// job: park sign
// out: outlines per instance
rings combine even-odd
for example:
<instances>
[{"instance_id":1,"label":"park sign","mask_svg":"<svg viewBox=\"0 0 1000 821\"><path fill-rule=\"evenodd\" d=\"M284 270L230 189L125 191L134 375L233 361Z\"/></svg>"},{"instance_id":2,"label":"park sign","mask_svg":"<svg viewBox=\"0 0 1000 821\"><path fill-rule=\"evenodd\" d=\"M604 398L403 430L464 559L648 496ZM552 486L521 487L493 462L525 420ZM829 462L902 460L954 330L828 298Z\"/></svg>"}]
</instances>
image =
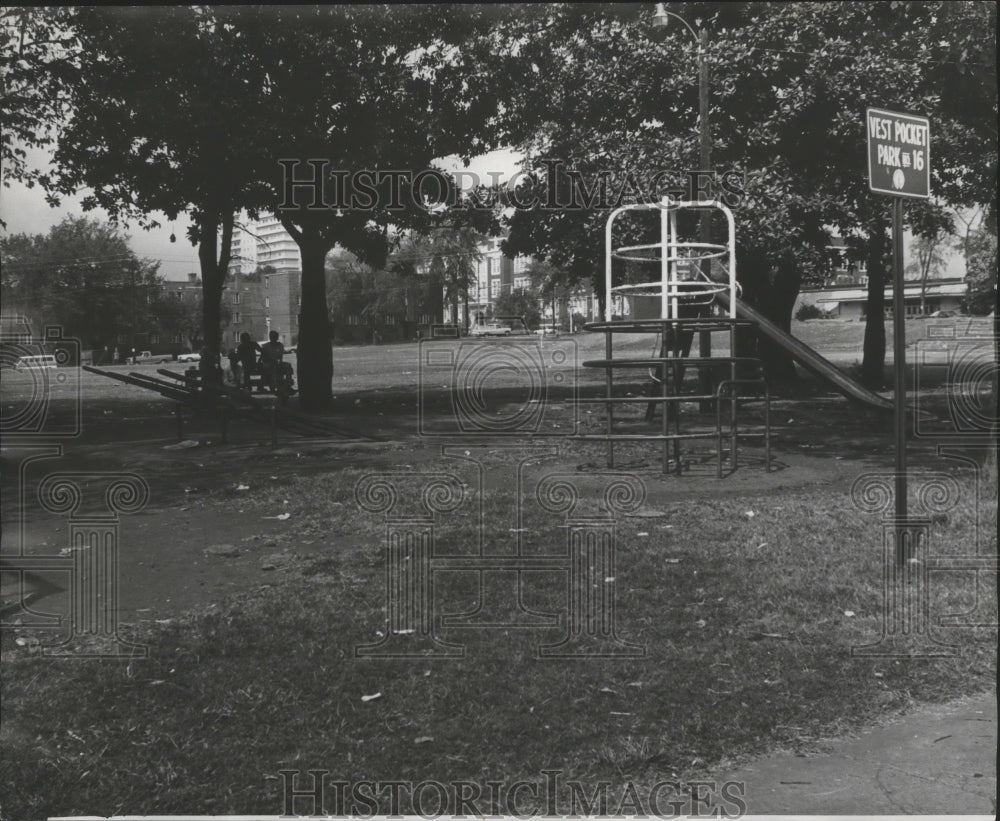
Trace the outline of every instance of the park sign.
<instances>
[{"instance_id":1,"label":"park sign","mask_svg":"<svg viewBox=\"0 0 1000 821\"><path fill-rule=\"evenodd\" d=\"M930 194L930 134L929 119L920 116L868 107L866 114L866 127L868 150L869 185L871 192L906 197L928 198Z\"/></svg>"},{"instance_id":2,"label":"park sign","mask_svg":"<svg viewBox=\"0 0 1000 821\"><path fill-rule=\"evenodd\" d=\"M903 197L928 199L930 194L930 134L929 119L915 115L872 108L866 110L866 127L868 151L869 185L873 193L893 196L892 223L893 317L905 317L903 262ZM906 444L907 434L905 321L894 321L893 327L894 363L895 469L894 478L895 524L895 551L898 568L906 569L913 558L912 535L908 533L907 476Z\"/></svg>"}]
</instances>

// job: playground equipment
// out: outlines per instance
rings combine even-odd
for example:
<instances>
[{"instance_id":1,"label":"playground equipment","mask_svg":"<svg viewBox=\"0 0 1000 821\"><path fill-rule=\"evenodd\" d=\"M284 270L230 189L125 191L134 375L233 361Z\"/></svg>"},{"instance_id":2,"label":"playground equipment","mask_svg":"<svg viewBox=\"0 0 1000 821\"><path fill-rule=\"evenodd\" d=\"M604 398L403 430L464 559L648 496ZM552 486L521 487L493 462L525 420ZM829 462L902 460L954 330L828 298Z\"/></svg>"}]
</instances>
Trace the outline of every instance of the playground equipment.
<instances>
[{"instance_id":1,"label":"playground equipment","mask_svg":"<svg viewBox=\"0 0 1000 821\"><path fill-rule=\"evenodd\" d=\"M326 419L318 419L282 406L276 401L264 401L237 389L221 384L203 384L197 371L193 369L183 374L161 369L156 370L164 379L143 373L135 372L124 374L82 365L84 370L154 392L176 401L175 410L178 442L184 439L184 411L191 411L195 415L218 415L220 423L220 440L225 445L228 441L229 422L234 418L269 427L272 444L276 444L279 429L304 438L340 437L375 441L376 437L345 428ZM278 399L267 395L266 400Z\"/></svg>"},{"instance_id":2,"label":"playground equipment","mask_svg":"<svg viewBox=\"0 0 1000 821\"><path fill-rule=\"evenodd\" d=\"M623 441L660 442L663 472L682 472L681 443L686 440L715 439L718 477L722 477L726 463L734 471L738 463L738 446L740 439L755 438L763 441L766 468L770 470L770 398L759 359L735 356L738 329L756 327L756 321L737 316L735 225L732 212L718 201L672 201L666 197L660 203L627 205L614 210L606 222L605 285L604 320L585 325L585 330L605 333L605 359L585 361L582 366L605 370L605 396L580 401L605 405L605 432L598 434L582 434L579 438L607 441L607 467L614 468L614 444ZM721 212L728 227L726 243L686 241L679 230L678 216L684 212ZM659 215L659 241L650 243L615 246L616 220L626 212L653 212ZM630 431L616 425L616 404L643 403L651 410L662 407L662 422L658 433ZM659 394L655 396L625 396L615 391L614 374L619 369L647 370ZM658 354L643 357L615 356L615 337L632 334L658 335ZM690 356L691 341L695 332L726 333L729 338L729 355L708 358ZM686 394L682 392L684 372L688 366L717 369L723 377L711 393ZM682 403L701 402L715 405L714 426L708 429L681 431ZM751 401L763 404L763 424L740 427L739 408ZM616 279L615 262L640 273L639 282L624 282L620 270ZM721 316L712 316L711 309L716 300L724 300L729 309ZM655 264L659 275L652 279L643 272Z\"/></svg>"},{"instance_id":3,"label":"playground equipment","mask_svg":"<svg viewBox=\"0 0 1000 821\"><path fill-rule=\"evenodd\" d=\"M586 330L605 333L605 359L585 361L583 366L606 370L604 397L579 401L606 405L605 432L578 437L608 441L608 467L614 467L614 442L633 440L662 442L664 473L672 462L678 474L682 470L680 443L687 439L715 438L720 478L727 461L731 470L737 468L737 445L740 438L763 438L765 465L770 466L770 397L757 359L735 356L737 331L748 328L777 344L798 364L851 400L878 411L892 411L894 403L853 379L807 345L782 330L754 308L739 300L735 247L735 227L731 211L716 201L676 202L665 199L659 203L624 206L612 212L606 224L605 281L605 311L603 321L584 325ZM727 243L687 242L678 229L678 216L688 210L715 210L726 217ZM615 222L622 213L657 211L660 222L659 242L615 247ZM615 404L646 403L649 422L657 405L664 409L659 433L625 431L616 426ZM617 369L648 369L652 384L659 387L658 396L625 396L615 393L613 373ZM620 334L657 334L659 353L643 358L615 357L613 339ZM696 332L728 332L730 356L703 358L689 356L692 337ZM715 406L715 429L681 432L681 410L683 402L700 402ZM726 372L712 393L682 394L684 370L689 366ZM621 282L622 274L615 271L615 262L636 267L656 265L660 276L637 282ZM763 402L763 424L750 429L738 423L738 407L752 401ZM721 312L713 316L713 306Z\"/></svg>"},{"instance_id":4,"label":"playground equipment","mask_svg":"<svg viewBox=\"0 0 1000 821\"><path fill-rule=\"evenodd\" d=\"M756 310L738 299L733 303L726 294L716 294L716 301L727 309L735 308L736 315L753 321L759 332L770 339L791 355L794 360L814 375L829 383L846 397L879 410L891 411L894 407L893 401L879 395L848 376L835 365L827 360L812 348L786 333Z\"/></svg>"}]
</instances>

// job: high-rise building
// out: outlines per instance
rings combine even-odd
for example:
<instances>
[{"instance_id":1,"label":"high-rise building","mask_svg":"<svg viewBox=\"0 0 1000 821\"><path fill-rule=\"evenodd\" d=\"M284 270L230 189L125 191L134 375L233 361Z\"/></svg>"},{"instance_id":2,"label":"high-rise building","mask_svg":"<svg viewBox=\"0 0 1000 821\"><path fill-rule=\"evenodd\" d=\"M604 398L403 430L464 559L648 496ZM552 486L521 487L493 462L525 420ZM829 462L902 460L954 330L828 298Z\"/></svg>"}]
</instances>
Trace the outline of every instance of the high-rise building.
<instances>
[{"instance_id":1,"label":"high-rise building","mask_svg":"<svg viewBox=\"0 0 1000 821\"><path fill-rule=\"evenodd\" d=\"M248 221L234 231L232 243L232 259L229 270L246 274L252 272L259 266L271 266L277 271L301 271L301 255L297 244L275 215L265 214L260 219Z\"/></svg>"},{"instance_id":2,"label":"high-rise building","mask_svg":"<svg viewBox=\"0 0 1000 821\"><path fill-rule=\"evenodd\" d=\"M270 331L278 331L280 340L286 345L297 342L300 298L301 256L297 245L275 215L266 214L257 220L249 220L234 232L232 243L231 278L223 298L230 305L231 319L224 333L224 345L235 346L242 332L249 332L254 340L266 340ZM272 270L255 275L258 267Z\"/></svg>"}]
</instances>

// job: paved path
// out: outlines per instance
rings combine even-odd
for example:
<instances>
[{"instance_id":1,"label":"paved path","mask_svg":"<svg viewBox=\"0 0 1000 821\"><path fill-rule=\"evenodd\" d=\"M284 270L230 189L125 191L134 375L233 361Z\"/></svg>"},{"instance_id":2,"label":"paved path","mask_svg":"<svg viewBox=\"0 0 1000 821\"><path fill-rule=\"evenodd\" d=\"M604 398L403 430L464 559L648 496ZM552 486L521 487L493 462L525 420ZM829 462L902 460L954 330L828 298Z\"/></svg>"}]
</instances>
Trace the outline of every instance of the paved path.
<instances>
[{"instance_id":1,"label":"paved path","mask_svg":"<svg viewBox=\"0 0 1000 821\"><path fill-rule=\"evenodd\" d=\"M825 752L804 756L784 752L765 757L721 779L743 781L746 785L745 796L749 814L888 814L968 814L995 817L996 801L997 705L995 693L924 708L890 724L866 731L858 737L831 742Z\"/></svg>"}]
</instances>

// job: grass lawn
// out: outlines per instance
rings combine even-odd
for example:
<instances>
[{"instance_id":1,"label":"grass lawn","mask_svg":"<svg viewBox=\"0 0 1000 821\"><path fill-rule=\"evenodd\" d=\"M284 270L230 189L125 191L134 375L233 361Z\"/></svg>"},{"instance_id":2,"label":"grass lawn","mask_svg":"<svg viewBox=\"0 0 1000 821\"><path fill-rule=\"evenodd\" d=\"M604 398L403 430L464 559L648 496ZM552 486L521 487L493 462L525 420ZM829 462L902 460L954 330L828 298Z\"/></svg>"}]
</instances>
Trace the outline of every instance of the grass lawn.
<instances>
[{"instance_id":1,"label":"grass lawn","mask_svg":"<svg viewBox=\"0 0 1000 821\"><path fill-rule=\"evenodd\" d=\"M544 769L560 769L568 780L648 783L703 774L724 761L779 746L796 748L869 722L917 701L935 701L990 688L995 680L995 630L938 628L937 634L958 648L954 659L852 659L849 647L877 641L881 623L880 527L877 517L861 515L844 494L823 488L690 500L648 502L638 516L622 518L617 527L617 634L645 649L645 658L542 659L536 648L560 639L561 628L441 630L441 638L465 645L464 658L356 659L353 648L378 640L386 632L384 524L349 501L363 472L348 468L303 478L263 493L261 509L285 505L292 543L325 542L326 554L301 560L282 582L132 635L151 646L148 661L56 661L9 653L4 668L5 751L1 784L4 819L38 818L48 814L281 813L280 769L327 769L339 780L541 781ZM481 496L467 486L463 504L484 509L482 539L488 553L510 542L511 509L521 506L523 541L533 553L557 552L566 535L560 520L509 485L498 485ZM965 501L931 526L938 552L995 550L996 509L987 502L976 514L970 474L957 474ZM972 610L976 594L989 598L981 612L996 612L995 586L976 585L968 573L936 573L930 603L932 617ZM524 574L521 604L535 611L565 612L566 576L548 571ZM474 573L450 571L435 576L437 613L469 612L478 598ZM476 515L441 523L435 551L467 553L480 537ZM491 588L495 612L511 618L519 611L513 582Z\"/></svg>"},{"instance_id":2,"label":"grass lawn","mask_svg":"<svg viewBox=\"0 0 1000 821\"><path fill-rule=\"evenodd\" d=\"M462 441L417 436L418 386L431 386L429 410L447 421L452 399L439 380L421 373L420 345L336 348L335 416L349 426L385 437L367 450L348 442L308 448L287 436L276 450L258 444L264 433L249 427L234 433L235 447L162 451L173 430L170 403L145 391L85 373L52 385L51 412L71 430L80 394L84 437L64 440L67 461L74 469L139 471L154 490L145 532L155 549L175 551L171 585L192 585L198 608L121 626L122 635L149 647L149 658L123 661L42 658L30 630L3 631L0 821L78 814L282 813L282 770L329 769L331 779L542 783L545 769L588 785L713 777L735 761L777 748L807 749L921 702L940 701L993 688L996 680L996 628L939 625L944 615L997 612L996 578L955 569L931 572L928 607L936 638L956 648L951 658L859 658L850 649L878 641L883 628L882 522L852 503L848 484L861 472L891 470L891 431L883 421L833 396L784 398L773 405L776 471L763 475L758 456L726 480L661 476L646 444L621 445L619 472L642 477L648 494L640 509L618 516L614 532L614 568L605 579L569 575L565 560L541 569L481 573L456 567L482 554L544 561L567 554L567 514L539 504L538 483L555 472L599 510L603 446L576 442L518 472L518 450L481 450L482 464L440 457L439 445ZM465 648L458 657L366 658L355 651L389 635L385 515L359 507L355 490L366 474L389 469L409 495L428 474L452 473L462 485L453 510L434 523L434 555L454 558L433 571L433 626L438 641ZM930 520L932 556L996 555L996 480L940 455L929 441L913 441L913 468L948 472L958 491L958 505ZM594 601L604 585L616 595L615 630L640 656L551 658L539 651L565 638L570 601ZM242 521L281 569L247 566L172 542L170 526L186 516L188 534L224 532L244 509L270 517L267 529ZM844 368L861 359L862 323L815 321L794 324L793 333ZM583 334L544 342L541 350L577 349L560 367L603 355L603 336ZM3 371L4 409L32 400L30 377ZM545 425L568 428L569 409L557 401ZM239 585L198 587L190 580L210 576L239 578ZM28 524L57 544L50 521L35 512ZM413 523L424 512L420 495L397 514ZM581 370L581 385L594 391L603 374ZM911 345L926 335L925 320L906 328ZM5 512L10 515L12 475L5 463ZM584 410L582 429L599 428L598 412ZM490 395L516 406L524 390ZM653 339L623 340L641 356ZM419 636L394 636L405 647Z\"/></svg>"}]
</instances>

